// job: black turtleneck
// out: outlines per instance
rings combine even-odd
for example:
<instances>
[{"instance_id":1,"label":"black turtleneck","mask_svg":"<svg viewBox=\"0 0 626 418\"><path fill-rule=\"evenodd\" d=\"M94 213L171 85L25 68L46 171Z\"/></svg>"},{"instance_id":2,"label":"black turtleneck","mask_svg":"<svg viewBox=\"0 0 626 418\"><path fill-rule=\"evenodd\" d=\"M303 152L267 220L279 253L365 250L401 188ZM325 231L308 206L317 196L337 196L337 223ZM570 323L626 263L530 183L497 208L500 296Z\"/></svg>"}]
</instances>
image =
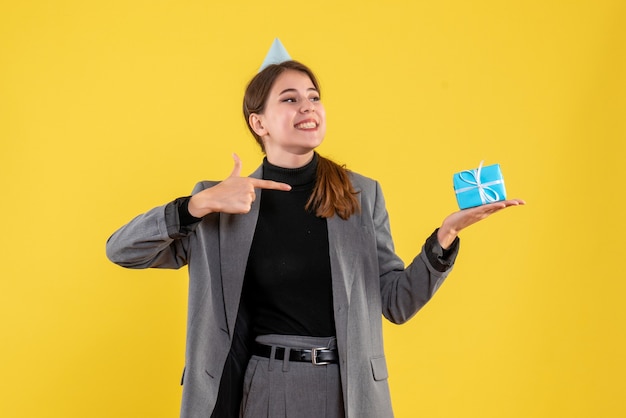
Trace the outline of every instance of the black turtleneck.
<instances>
[{"instance_id":1,"label":"black turtleneck","mask_svg":"<svg viewBox=\"0 0 626 418\"><path fill-rule=\"evenodd\" d=\"M262 190L259 215L247 265L244 288L244 301L251 310L253 321L253 331L255 335L272 334L322 336L335 336L327 223L325 218L321 218L304 209L315 184L318 157L315 153L313 160L305 166L297 169L285 169L272 165L265 159L263 163L263 178L292 185L291 191Z\"/></svg>"}]
</instances>

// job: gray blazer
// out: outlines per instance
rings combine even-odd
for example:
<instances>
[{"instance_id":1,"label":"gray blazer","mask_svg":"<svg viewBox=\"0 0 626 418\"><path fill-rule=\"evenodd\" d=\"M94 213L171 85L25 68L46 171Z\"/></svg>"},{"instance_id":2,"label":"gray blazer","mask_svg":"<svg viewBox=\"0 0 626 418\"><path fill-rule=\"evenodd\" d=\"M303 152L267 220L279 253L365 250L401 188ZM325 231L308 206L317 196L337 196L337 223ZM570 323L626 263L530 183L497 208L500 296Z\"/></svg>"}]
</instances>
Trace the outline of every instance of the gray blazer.
<instances>
[{"instance_id":1,"label":"gray blazer","mask_svg":"<svg viewBox=\"0 0 626 418\"><path fill-rule=\"evenodd\" d=\"M380 418L393 416L387 380L388 376L382 337L382 316L395 323L403 323L412 317L432 296L450 271L458 250L458 244L454 246L453 254L439 266L432 260L442 260L443 250L437 245L424 247L407 268L394 251L386 207L380 186L377 182L352 172L351 179L360 199L361 211L345 221L335 216L327 219L330 253L335 324L346 418ZM222 372L232 342L248 256L258 216L261 194L259 190L250 212L244 215L210 214L188 229L181 230L175 205L169 204L155 208L137 217L114 233L107 242L107 255L111 261L127 268L179 268L188 264L189 282L186 358L181 418L209 417L215 406ZM194 193L217 184L213 182L202 182L195 187ZM260 178L263 172L260 167L250 176ZM426 247L432 247L433 254L426 254Z\"/></svg>"}]
</instances>

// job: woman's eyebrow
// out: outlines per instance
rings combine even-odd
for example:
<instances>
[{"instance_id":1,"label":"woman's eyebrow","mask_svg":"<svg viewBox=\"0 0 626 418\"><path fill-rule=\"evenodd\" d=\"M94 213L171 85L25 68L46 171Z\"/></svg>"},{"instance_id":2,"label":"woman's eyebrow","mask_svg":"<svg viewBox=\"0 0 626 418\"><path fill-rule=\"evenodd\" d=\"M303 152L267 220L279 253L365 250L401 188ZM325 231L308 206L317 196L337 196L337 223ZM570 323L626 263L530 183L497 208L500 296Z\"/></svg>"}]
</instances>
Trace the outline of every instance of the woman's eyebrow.
<instances>
[{"instance_id":1,"label":"woman's eyebrow","mask_svg":"<svg viewBox=\"0 0 626 418\"><path fill-rule=\"evenodd\" d=\"M279 93L279 95L281 95L285 93L293 92L297 92L297 89L293 88L287 88ZM317 92L317 90L315 87L311 87L306 90L308 91L312 91Z\"/></svg>"}]
</instances>

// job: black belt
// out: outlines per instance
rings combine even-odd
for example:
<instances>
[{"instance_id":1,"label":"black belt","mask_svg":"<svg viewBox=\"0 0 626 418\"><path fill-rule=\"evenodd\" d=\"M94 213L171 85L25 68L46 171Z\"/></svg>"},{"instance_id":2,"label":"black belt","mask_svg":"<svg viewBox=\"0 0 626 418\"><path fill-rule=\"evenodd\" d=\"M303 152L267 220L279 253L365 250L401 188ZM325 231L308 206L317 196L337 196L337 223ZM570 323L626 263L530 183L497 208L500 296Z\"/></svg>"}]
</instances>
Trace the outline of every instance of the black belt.
<instances>
[{"instance_id":1,"label":"black belt","mask_svg":"<svg viewBox=\"0 0 626 418\"><path fill-rule=\"evenodd\" d=\"M306 362L311 363L314 365L322 365L338 363L338 354L336 349L330 349L326 347L321 347L323 348L299 349L291 348L289 352L289 360L297 362ZM270 358L271 354L272 346L264 345L259 343L255 343L253 354L261 357ZM274 358L280 360L284 359L286 349L283 347L276 347Z\"/></svg>"}]
</instances>

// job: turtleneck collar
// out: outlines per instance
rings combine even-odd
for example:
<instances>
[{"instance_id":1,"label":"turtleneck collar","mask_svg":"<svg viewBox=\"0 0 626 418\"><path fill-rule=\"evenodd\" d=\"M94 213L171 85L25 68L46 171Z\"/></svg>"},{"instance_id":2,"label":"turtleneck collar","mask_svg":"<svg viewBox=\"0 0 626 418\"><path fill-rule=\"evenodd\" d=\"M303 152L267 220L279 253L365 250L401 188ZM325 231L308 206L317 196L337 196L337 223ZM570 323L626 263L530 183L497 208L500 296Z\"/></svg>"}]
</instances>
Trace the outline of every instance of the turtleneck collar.
<instances>
[{"instance_id":1,"label":"turtleneck collar","mask_svg":"<svg viewBox=\"0 0 626 418\"><path fill-rule=\"evenodd\" d=\"M265 157L263 161L263 179L271 180L288 184L293 187L307 185L315 182L318 162L318 154L314 153L313 159L309 163L302 167L296 168L284 168L273 165Z\"/></svg>"}]
</instances>

